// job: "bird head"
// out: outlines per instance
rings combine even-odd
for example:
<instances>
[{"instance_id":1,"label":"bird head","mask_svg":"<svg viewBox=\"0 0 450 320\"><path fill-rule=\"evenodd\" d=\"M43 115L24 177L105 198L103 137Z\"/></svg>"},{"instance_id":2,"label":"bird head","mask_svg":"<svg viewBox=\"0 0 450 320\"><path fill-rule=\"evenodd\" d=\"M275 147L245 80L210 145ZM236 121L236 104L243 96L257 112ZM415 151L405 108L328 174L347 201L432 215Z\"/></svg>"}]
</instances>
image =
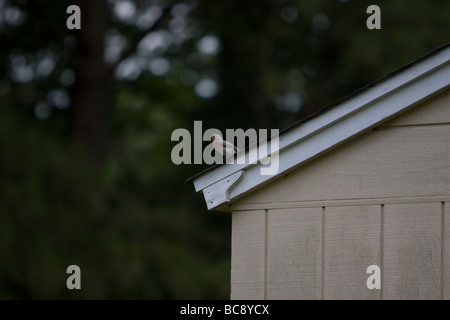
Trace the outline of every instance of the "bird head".
<instances>
[{"instance_id":1,"label":"bird head","mask_svg":"<svg viewBox=\"0 0 450 320\"><path fill-rule=\"evenodd\" d=\"M211 141L214 142L216 140L220 141L221 139L219 135L217 134L213 134L211 137Z\"/></svg>"}]
</instances>

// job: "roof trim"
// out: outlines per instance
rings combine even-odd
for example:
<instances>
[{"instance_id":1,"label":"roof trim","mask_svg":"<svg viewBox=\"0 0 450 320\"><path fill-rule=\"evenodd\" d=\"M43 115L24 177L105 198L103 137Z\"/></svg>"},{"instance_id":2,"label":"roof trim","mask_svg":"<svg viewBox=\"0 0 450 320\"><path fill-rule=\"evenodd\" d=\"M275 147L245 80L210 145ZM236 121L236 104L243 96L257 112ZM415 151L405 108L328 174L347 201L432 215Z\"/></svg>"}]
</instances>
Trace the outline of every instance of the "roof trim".
<instances>
[{"instance_id":1,"label":"roof trim","mask_svg":"<svg viewBox=\"0 0 450 320\"><path fill-rule=\"evenodd\" d=\"M297 167L326 152L332 148L370 129L403 111L410 106L440 90L450 85L450 44L446 44L416 61L361 89L339 101L322 109L318 112L286 129L280 134L279 147L279 170L277 174L272 176L265 176L260 174L261 164L230 164L214 166L189 179L194 182L196 191L203 191L208 209L213 210L229 211L229 202L239 197L295 167ZM232 179L232 186L228 188L224 187L225 181ZM236 156L245 158L247 151Z\"/></svg>"},{"instance_id":2,"label":"roof trim","mask_svg":"<svg viewBox=\"0 0 450 320\"><path fill-rule=\"evenodd\" d=\"M423 56L413 61L394 71L389 73L385 76L366 85L358 89L338 100L326 106L319 109L315 112L302 119L295 122L281 130L280 133L281 134L311 119L332 108L345 101L350 99L355 96L385 80L408 68L413 65L446 48L450 46L450 42L449 42L427 53ZM196 174L186 179L186 183L191 182L200 176L224 164L215 164ZM246 151L249 147L248 147L242 151Z\"/></svg>"}]
</instances>

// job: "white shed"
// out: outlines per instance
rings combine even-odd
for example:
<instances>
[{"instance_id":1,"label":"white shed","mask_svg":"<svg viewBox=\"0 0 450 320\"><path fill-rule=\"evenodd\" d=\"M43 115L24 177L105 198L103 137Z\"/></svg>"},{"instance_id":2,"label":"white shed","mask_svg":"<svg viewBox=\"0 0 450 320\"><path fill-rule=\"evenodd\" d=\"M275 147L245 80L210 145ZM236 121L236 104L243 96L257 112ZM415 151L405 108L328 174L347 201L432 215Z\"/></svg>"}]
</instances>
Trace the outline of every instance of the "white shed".
<instances>
[{"instance_id":1,"label":"white shed","mask_svg":"<svg viewBox=\"0 0 450 320\"><path fill-rule=\"evenodd\" d=\"M281 133L279 141L279 171L277 175L265 176L260 174L261 163L243 165L233 164L217 165L191 178L198 192L203 192L209 210L231 211L232 217L231 299L450 299L450 44L446 44L414 62L363 88ZM377 279L372 277L380 276L381 289L370 289L366 282L376 283ZM379 266L379 272L367 273L368 266Z\"/></svg>"}]
</instances>

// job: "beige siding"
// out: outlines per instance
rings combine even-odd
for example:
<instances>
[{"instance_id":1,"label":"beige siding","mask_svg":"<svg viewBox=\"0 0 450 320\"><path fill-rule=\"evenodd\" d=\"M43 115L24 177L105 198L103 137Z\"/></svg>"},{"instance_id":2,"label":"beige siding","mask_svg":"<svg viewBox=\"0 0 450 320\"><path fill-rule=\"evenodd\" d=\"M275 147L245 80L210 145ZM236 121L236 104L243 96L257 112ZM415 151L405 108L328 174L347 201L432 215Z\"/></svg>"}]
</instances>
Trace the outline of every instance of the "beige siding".
<instances>
[{"instance_id":1,"label":"beige siding","mask_svg":"<svg viewBox=\"0 0 450 320\"><path fill-rule=\"evenodd\" d=\"M388 299L441 299L441 206L440 202L430 204L418 204L386 205L384 216L385 225L384 244L384 275L383 298Z\"/></svg>"},{"instance_id":2,"label":"beige siding","mask_svg":"<svg viewBox=\"0 0 450 320\"><path fill-rule=\"evenodd\" d=\"M249 211L236 212L232 214L232 244L231 267L231 299L265 299L265 210Z\"/></svg>"},{"instance_id":3,"label":"beige siding","mask_svg":"<svg viewBox=\"0 0 450 320\"><path fill-rule=\"evenodd\" d=\"M325 207L245 211L233 212L231 291L231 299L450 299L450 242L450 223L445 214L445 205L441 202L425 203ZM371 274L365 273L370 265L379 266L381 271L381 290L367 288L366 282Z\"/></svg>"},{"instance_id":4,"label":"beige siding","mask_svg":"<svg viewBox=\"0 0 450 320\"><path fill-rule=\"evenodd\" d=\"M390 122L395 125L418 123L422 125L408 126L381 127L349 142L252 193L236 202L237 205L252 204L282 203L296 201L318 201L340 199L370 199L383 197L387 198L450 195L450 91L437 96Z\"/></svg>"},{"instance_id":5,"label":"beige siding","mask_svg":"<svg viewBox=\"0 0 450 320\"><path fill-rule=\"evenodd\" d=\"M450 215L450 202L441 203L441 208L444 226L443 224L443 244L442 251L443 255L442 256L443 260L442 262L443 266L442 275L443 282L442 283L442 289L443 299L450 300Z\"/></svg>"},{"instance_id":6,"label":"beige siding","mask_svg":"<svg viewBox=\"0 0 450 320\"><path fill-rule=\"evenodd\" d=\"M267 297L269 299L321 299L322 265L322 208L307 209L303 208L301 209L270 210L268 216L268 224Z\"/></svg>"},{"instance_id":7,"label":"beige siding","mask_svg":"<svg viewBox=\"0 0 450 320\"><path fill-rule=\"evenodd\" d=\"M252 203L271 203L297 201L310 201L344 199L358 199L388 197L433 196L449 194L450 168L448 156L450 130L450 126L412 127L398 127L369 133L343 146L304 166L284 177L240 200L237 204Z\"/></svg>"},{"instance_id":8,"label":"beige siding","mask_svg":"<svg viewBox=\"0 0 450 320\"><path fill-rule=\"evenodd\" d=\"M232 299L239 299L435 299L450 299L450 91L438 95L384 125L345 144L233 203L232 260ZM369 290L365 284L369 276L366 272L369 265L378 265L381 270L382 290Z\"/></svg>"},{"instance_id":9,"label":"beige siding","mask_svg":"<svg viewBox=\"0 0 450 320\"><path fill-rule=\"evenodd\" d=\"M367 287L366 282L370 274L366 273L368 267L372 265L380 266L380 255L381 221L380 206L372 206L332 207L325 209L325 254L324 299L380 299L380 290L375 289L369 290Z\"/></svg>"},{"instance_id":10,"label":"beige siding","mask_svg":"<svg viewBox=\"0 0 450 320\"><path fill-rule=\"evenodd\" d=\"M403 115L385 124L387 126L412 125L435 124L450 123L450 90L449 90L434 97L422 104L414 108L410 111Z\"/></svg>"}]
</instances>

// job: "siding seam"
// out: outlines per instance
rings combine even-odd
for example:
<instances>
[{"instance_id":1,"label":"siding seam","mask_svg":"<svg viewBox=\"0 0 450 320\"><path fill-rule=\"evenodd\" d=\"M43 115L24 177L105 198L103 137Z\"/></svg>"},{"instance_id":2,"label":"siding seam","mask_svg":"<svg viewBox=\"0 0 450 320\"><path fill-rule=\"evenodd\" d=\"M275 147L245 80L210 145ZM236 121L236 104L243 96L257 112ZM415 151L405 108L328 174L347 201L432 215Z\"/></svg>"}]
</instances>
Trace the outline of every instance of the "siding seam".
<instances>
[{"instance_id":1,"label":"siding seam","mask_svg":"<svg viewBox=\"0 0 450 320\"><path fill-rule=\"evenodd\" d=\"M427 196L399 197L368 198L354 199L317 200L299 201L271 202L269 203L255 203L239 204L232 206L232 211L243 211L279 209L309 208L326 207L352 206L390 204L399 204L422 203L450 202L450 196L446 195L429 195Z\"/></svg>"},{"instance_id":2,"label":"siding seam","mask_svg":"<svg viewBox=\"0 0 450 320\"><path fill-rule=\"evenodd\" d=\"M393 125L389 125L377 127L372 130L376 131L387 130L391 129L402 128L407 128L426 127L446 126L450 125L450 123L448 122L441 122L439 123L419 123L413 124Z\"/></svg>"}]
</instances>

